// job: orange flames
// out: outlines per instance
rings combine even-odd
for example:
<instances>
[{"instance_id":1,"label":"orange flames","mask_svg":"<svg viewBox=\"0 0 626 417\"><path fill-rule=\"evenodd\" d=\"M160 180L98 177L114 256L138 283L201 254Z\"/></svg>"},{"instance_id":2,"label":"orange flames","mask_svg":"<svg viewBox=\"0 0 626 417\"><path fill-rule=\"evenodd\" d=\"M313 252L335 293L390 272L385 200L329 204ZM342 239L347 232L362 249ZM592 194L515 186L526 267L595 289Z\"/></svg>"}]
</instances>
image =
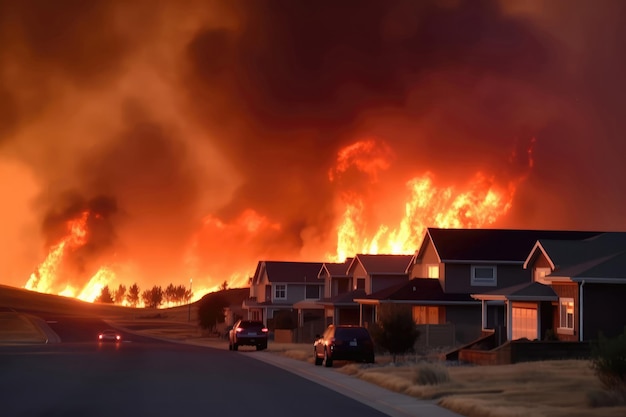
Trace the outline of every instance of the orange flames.
<instances>
[{"instance_id":1,"label":"orange flames","mask_svg":"<svg viewBox=\"0 0 626 417\"><path fill-rule=\"evenodd\" d=\"M78 218L68 221L66 225L67 234L60 242L53 246L46 258L29 279L24 287L30 290L47 293L56 293L64 296L77 298L86 301L93 302L100 294L103 287L116 279L113 271L106 267L102 267L94 274L83 288L76 288L68 283L59 287L58 282L63 282L60 270L67 251L75 250L85 245L87 241L87 222L91 213L84 210Z\"/></svg>"}]
</instances>

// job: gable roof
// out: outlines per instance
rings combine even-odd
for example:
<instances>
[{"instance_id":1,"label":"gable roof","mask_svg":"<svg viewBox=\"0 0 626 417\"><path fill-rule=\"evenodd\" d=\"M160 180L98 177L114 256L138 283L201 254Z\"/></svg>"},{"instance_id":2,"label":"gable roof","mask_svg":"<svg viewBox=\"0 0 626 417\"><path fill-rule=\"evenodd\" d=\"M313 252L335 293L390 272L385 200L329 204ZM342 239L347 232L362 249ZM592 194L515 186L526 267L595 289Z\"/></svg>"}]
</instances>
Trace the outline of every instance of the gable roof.
<instances>
[{"instance_id":1,"label":"gable roof","mask_svg":"<svg viewBox=\"0 0 626 417\"><path fill-rule=\"evenodd\" d=\"M350 265L353 259L352 257L348 257L343 263L333 263L325 262L322 266L320 273L325 269L331 277L348 277L347 273Z\"/></svg>"},{"instance_id":2,"label":"gable roof","mask_svg":"<svg viewBox=\"0 0 626 417\"><path fill-rule=\"evenodd\" d=\"M502 229L451 229L429 228L415 257L419 259L431 241L440 263L460 263L479 262L523 264L537 240L544 239L567 240L581 240L596 236L603 232L582 231L534 230Z\"/></svg>"},{"instance_id":3,"label":"gable roof","mask_svg":"<svg viewBox=\"0 0 626 417\"><path fill-rule=\"evenodd\" d=\"M322 266L322 262L297 262L275 261L259 261L253 280L253 284L258 284L264 271L268 278L269 282L278 283L303 283L308 282L313 283L317 283L318 274Z\"/></svg>"},{"instance_id":4,"label":"gable roof","mask_svg":"<svg viewBox=\"0 0 626 417\"><path fill-rule=\"evenodd\" d=\"M409 281L386 288L366 296L355 300L362 303L367 303L372 301L406 303L426 305L438 305L467 304L474 305L478 303L467 294L461 293L445 293L442 288L439 280L428 278L414 278Z\"/></svg>"},{"instance_id":5,"label":"gable roof","mask_svg":"<svg viewBox=\"0 0 626 417\"><path fill-rule=\"evenodd\" d=\"M412 258L412 255L371 254L357 254L352 261L348 269L349 273L357 263L361 263L367 274L372 275L382 274L387 275L402 275L406 274L406 270Z\"/></svg>"},{"instance_id":6,"label":"gable roof","mask_svg":"<svg viewBox=\"0 0 626 417\"><path fill-rule=\"evenodd\" d=\"M552 272L546 276L547 280L558 280L585 281L601 283L626 283L626 232L607 232L587 239L576 241L548 240L538 240L524 263L524 268L528 268L536 260L539 255L543 255L550 265Z\"/></svg>"}]
</instances>

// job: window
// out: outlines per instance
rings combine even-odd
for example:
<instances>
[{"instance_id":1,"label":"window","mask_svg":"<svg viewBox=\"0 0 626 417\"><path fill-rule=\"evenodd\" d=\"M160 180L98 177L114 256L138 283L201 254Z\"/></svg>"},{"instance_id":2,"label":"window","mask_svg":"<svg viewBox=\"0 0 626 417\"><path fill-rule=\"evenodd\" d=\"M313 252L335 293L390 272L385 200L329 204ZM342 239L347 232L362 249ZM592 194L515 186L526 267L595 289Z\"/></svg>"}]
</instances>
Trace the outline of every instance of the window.
<instances>
[{"instance_id":1,"label":"window","mask_svg":"<svg viewBox=\"0 0 626 417\"><path fill-rule=\"evenodd\" d=\"M497 271L496 266L471 266L471 284L479 286L493 286L497 285Z\"/></svg>"},{"instance_id":2,"label":"window","mask_svg":"<svg viewBox=\"0 0 626 417\"><path fill-rule=\"evenodd\" d=\"M427 277L430 278L438 279L439 277L439 265L428 265L427 268Z\"/></svg>"},{"instance_id":3,"label":"window","mask_svg":"<svg viewBox=\"0 0 626 417\"><path fill-rule=\"evenodd\" d=\"M318 285L306 285L305 290L305 298L308 299L319 299L320 297L320 286Z\"/></svg>"},{"instance_id":4,"label":"window","mask_svg":"<svg viewBox=\"0 0 626 417\"><path fill-rule=\"evenodd\" d=\"M413 318L416 324L439 324L439 307L435 306L413 306Z\"/></svg>"},{"instance_id":5,"label":"window","mask_svg":"<svg viewBox=\"0 0 626 417\"><path fill-rule=\"evenodd\" d=\"M365 290L365 278L357 278L356 280L356 284L355 289L358 289Z\"/></svg>"},{"instance_id":6,"label":"window","mask_svg":"<svg viewBox=\"0 0 626 417\"><path fill-rule=\"evenodd\" d=\"M275 291L274 292L274 299L286 299L286 285L284 284L276 284L274 287Z\"/></svg>"},{"instance_id":7,"label":"window","mask_svg":"<svg viewBox=\"0 0 626 417\"><path fill-rule=\"evenodd\" d=\"M559 303L560 328L569 330L573 331L574 327L574 302L573 298L560 298Z\"/></svg>"},{"instance_id":8,"label":"window","mask_svg":"<svg viewBox=\"0 0 626 417\"><path fill-rule=\"evenodd\" d=\"M549 281L545 279L546 275L548 275L552 272L550 268L535 268L534 273L534 280L543 284L549 284Z\"/></svg>"}]
</instances>

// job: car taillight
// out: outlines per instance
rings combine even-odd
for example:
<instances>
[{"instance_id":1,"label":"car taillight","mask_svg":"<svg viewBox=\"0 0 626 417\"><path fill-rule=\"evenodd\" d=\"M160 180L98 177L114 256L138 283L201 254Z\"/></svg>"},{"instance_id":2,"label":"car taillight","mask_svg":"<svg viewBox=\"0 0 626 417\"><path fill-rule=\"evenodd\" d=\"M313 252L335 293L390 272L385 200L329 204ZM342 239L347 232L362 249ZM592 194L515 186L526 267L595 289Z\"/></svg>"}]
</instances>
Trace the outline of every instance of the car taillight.
<instances>
[{"instance_id":1,"label":"car taillight","mask_svg":"<svg viewBox=\"0 0 626 417\"><path fill-rule=\"evenodd\" d=\"M118 340L122 339L121 338L121 336L117 335L116 338Z\"/></svg>"},{"instance_id":2,"label":"car taillight","mask_svg":"<svg viewBox=\"0 0 626 417\"><path fill-rule=\"evenodd\" d=\"M263 328L260 330L264 333L267 333L268 331L268 329L267 328Z\"/></svg>"},{"instance_id":3,"label":"car taillight","mask_svg":"<svg viewBox=\"0 0 626 417\"><path fill-rule=\"evenodd\" d=\"M101 334L97 336L99 337L97 338L102 339L103 337L103 335Z\"/></svg>"}]
</instances>

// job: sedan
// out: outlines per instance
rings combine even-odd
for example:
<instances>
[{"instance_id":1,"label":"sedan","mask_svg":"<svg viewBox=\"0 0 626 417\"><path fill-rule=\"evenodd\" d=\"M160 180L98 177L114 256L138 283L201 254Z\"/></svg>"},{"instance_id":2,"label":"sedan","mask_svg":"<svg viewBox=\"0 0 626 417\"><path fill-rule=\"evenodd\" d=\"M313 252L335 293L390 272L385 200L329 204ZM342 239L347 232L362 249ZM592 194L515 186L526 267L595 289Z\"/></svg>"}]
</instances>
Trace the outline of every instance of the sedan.
<instances>
[{"instance_id":1,"label":"sedan","mask_svg":"<svg viewBox=\"0 0 626 417\"><path fill-rule=\"evenodd\" d=\"M121 336L121 335L114 330L104 330L98 334L98 341L101 342L121 342L122 337Z\"/></svg>"},{"instance_id":2,"label":"sedan","mask_svg":"<svg viewBox=\"0 0 626 417\"><path fill-rule=\"evenodd\" d=\"M326 330L322 336L318 335L317 339L314 343L314 363L319 366L323 364L327 367L333 367L333 360L350 360L371 363L375 362L374 345L370 335L366 328L358 326L334 325L330 325Z\"/></svg>"},{"instance_id":3,"label":"sedan","mask_svg":"<svg viewBox=\"0 0 626 417\"><path fill-rule=\"evenodd\" d=\"M242 345L255 346L257 350L263 350L267 348L268 342L268 328L260 321L240 320L234 324L232 329L229 332L229 350L238 350L238 347Z\"/></svg>"}]
</instances>

